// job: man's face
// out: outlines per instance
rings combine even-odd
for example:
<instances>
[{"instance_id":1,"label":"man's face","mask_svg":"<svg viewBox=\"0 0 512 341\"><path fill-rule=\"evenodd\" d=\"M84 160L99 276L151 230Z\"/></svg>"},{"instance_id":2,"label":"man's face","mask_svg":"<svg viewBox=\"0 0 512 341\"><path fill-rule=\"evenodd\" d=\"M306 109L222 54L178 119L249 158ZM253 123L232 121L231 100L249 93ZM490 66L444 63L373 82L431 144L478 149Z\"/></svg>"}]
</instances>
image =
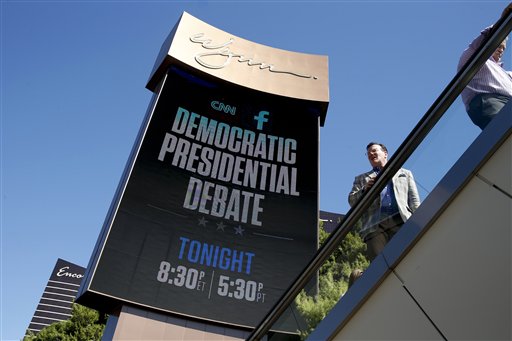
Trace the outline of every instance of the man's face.
<instances>
[{"instance_id":1,"label":"man's face","mask_svg":"<svg viewBox=\"0 0 512 341\"><path fill-rule=\"evenodd\" d=\"M377 167L381 168L384 167L387 162L387 157L388 155L386 151L384 151L380 145L371 145L367 150L367 156L370 163L372 167Z\"/></svg>"},{"instance_id":2,"label":"man's face","mask_svg":"<svg viewBox=\"0 0 512 341\"><path fill-rule=\"evenodd\" d=\"M495 61L498 62L500 61L504 52L506 48L506 41L503 41L495 51L492 56Z\"/></svg>"}]
</instances>

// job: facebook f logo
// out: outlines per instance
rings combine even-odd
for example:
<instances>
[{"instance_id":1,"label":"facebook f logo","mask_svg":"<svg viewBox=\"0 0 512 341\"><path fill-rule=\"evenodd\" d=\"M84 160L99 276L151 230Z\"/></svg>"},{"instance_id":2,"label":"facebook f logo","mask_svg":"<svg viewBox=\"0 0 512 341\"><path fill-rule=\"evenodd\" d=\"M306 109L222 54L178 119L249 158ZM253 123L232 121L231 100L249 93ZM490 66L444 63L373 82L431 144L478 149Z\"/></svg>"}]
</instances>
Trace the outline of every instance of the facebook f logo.
<instances>
[{"instance_id":1,"label":"facebook f logo","mask_svg":"<svg viewBox=\"0 0 512 341\"><path fill-rule=\"evenodd\" d=\"M268 122L268 120L267 115L268 117L270 113L267 111L260 111L258 115L256 116L254 116L254 118L257 122L257 128L258 130L262 130L263 128L263 124L264 122Z\"/></svg>"}]
</instances>

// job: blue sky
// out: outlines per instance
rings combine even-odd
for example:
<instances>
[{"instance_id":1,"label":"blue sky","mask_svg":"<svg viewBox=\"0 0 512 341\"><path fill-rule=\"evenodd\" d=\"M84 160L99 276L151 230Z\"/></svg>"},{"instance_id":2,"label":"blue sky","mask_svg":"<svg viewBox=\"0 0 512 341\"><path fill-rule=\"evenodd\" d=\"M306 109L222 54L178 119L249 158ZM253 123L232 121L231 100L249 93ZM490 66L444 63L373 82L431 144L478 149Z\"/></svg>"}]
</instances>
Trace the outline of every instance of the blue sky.
<instances>
[{"instance_id":1,"label":"blue sky","mask_svg":"<svg viewBox=\"0 0 512 341\"><path fill-rule=\"evenodd\" d=\"M364 153L366 144L373 139L385 143L392 154L456 73L459 55L480 30L498 20L507 1L9 1L1 0L1 54L0 58L1 90L1 313L0 340L13 340L22 338L57 259L61 258L86 267L152 94L144 87L162 43L184 11L222 30L251 41L285 50L329 56L330 102L325 125L321 130L320 205L321 210L344 213L348 210L347 196L355 175L369 169ZM459 98L454 104L449 115L410 163L417 180L426 191L432 188L451 162L480 131L469 122ZM504 59L507 67L512 63L509 50Z\"/></svg>"}]
</instances>

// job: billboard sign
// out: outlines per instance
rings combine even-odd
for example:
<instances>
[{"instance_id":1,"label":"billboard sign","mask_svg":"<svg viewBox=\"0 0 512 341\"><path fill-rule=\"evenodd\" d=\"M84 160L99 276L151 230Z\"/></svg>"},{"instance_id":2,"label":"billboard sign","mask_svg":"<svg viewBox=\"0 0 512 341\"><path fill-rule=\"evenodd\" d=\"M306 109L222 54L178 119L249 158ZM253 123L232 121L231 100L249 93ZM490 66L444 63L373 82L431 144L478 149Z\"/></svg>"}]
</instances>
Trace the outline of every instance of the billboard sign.
<instances>
[{"instance_id":1,"label":"billboard sign","mask_svg":"<svg viewBox=\"0 0 512 341\"><path fill-rule=\"evenodd\" d=\"M249 88L206 73L178 61L169 62L160 82L130 162L88 269L86 283L82 288L78 302L108 310L123 301L168 312L240 326L254 326L259 322L305 266L317 248L318 200L318 156L319 126L326 107L324 102L290 97ZM193 46L198 44L199 34L188 33L188 43ZM289 73L280 73L281 77L302 77ZM198 68L206 67L195 61Z\"/></svg>"}]
</instances>

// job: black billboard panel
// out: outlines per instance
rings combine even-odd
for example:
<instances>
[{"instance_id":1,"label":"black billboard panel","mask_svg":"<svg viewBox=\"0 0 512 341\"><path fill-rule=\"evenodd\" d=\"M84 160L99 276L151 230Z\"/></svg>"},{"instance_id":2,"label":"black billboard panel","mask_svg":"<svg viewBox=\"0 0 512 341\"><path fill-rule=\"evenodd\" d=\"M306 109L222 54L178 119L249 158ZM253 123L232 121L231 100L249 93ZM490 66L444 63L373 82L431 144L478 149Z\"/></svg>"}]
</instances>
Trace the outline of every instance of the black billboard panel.
<instances>
[{"instance_id":1,"label":"black billboard panel","mask_svg":"<svg viewBox=\"0 0 512 341\"><path fill-rule=\"evenodd\" d=\"M254 326L260 321L302 270L317 249L318 201L318 160L319 126L324 107L317 102L258 91L202 73L182 63L171 63L168 67L143 129L132 160L88 269L87 283L81 289L80 303L108 311L121 302L127 302L163 311L239 326ZM283 325L283 330L294 329Z\"/></svg>"}]
</instances>

